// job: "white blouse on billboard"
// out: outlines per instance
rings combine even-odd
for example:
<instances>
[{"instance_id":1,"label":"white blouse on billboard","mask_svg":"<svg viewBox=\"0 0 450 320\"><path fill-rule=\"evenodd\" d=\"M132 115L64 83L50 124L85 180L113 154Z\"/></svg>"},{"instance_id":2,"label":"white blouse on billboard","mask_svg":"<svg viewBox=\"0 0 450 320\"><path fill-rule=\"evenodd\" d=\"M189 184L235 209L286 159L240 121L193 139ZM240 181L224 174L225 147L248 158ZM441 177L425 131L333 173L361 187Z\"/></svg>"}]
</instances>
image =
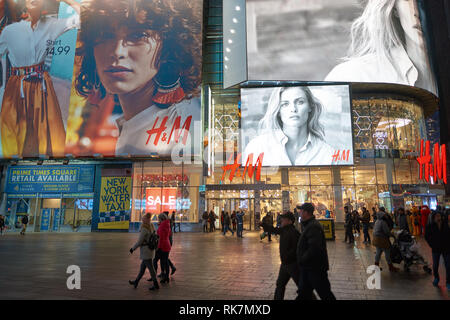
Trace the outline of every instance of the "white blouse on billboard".
<instances>
[{"instance_id":1,"label":"white blouse on billboard","mask_svg":"<svg viewBox=\"0 0 450 320\"><path fill-rule=\"evenodd\" d=\"M201 103L199 98L195 98L190 100L185 100L168 108L164 109L153 105L136 115L127 121L122 117L117 120L120 132L116 147L116 155L146 155L157 154L160 156L170 156L173 148L177 145L175 141L175 130L170 140L169 139L177 117L180 117L180 138L178 142L178 146L183 148L183 150L188 150L196 152L197 146L195 141L194 132L195 122L201 120ZM150 136L147 131L152 129L161 127L162 122L166 116L168 120L165 124L166 129L162 132L156 145L154 143L157 138L156 132ZM189 136L184 146L183 139L185 132L182 128L189 116L192 116L189 131ZM158 117L158 123L154 123Z\"/></svg>"},{"instance_id":2,"label":"white blouse on billboard","mask_svg":"<svg viewBox=\"0 0 450 320\"><path fill-rule=\"evenodd\" d=\"M334 67L330 73L326 76L325 81L350 82L369 82L392 83L415 86L419 75L418 71L406 52L402 47L398 47L391 50L391 53L393 62L386 57L382 57L378 58L375 54L369 54L361 57L353 58ZM426 78L431 80L423 88L437 95L437 91L433 76L430 71Z\"/></svg>"},{"instance_id":3,"label":"white blouse on billboard","mask_svg":"<svg viewBox=\"0 0 450 320\"><path fill-rule=\"evenodd\" d=\"M288 140L287 136L281 130L277 130L272 133L263 134L258 136L250 141L245 150L242 160L245 163L249 154L253 154L253 162L255 163L258 156L264 152L263 161L263 166L289 166L293 165L297 166L314 165L332 165L333 155L335 150L325 142L318 138L310 134L304 146L297 151L295 163L292 163L287 153L285 146Z\"/></svg>"},{"instance_id":4,"label":"white blouse on billboard","mask_svg":"<svg viewBox=\"0 0 450 320\"><path fill-rule=\"evenodd\" d=\"M12 67L23 67L35 65L44 62L47 55L47 48L52 48L55 40L64 33L70 29L79 28L80 24L79 14L74 14L71 18L59 19L55 17L43 17L36 23L34 31L31 27L31 22L24 20L6 26L0 36L0 55L8 54Z\"/></svg>"}]
</instances>

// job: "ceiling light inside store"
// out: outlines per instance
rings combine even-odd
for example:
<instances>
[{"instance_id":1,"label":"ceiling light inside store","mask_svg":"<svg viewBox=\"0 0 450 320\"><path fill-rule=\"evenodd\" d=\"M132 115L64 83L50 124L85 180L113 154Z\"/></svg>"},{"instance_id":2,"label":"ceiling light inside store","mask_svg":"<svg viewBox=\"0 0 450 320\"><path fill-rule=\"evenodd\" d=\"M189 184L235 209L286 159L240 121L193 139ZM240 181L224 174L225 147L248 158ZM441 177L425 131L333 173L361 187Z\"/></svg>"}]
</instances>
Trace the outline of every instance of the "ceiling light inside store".
<instances>
[{"instance_id":1,"label":"ceiling light inside store","mask_svg":"<svg viewBox=\"0 0 450 320\"><path fill-rule=\"evenodd\" d=\"M241 10L240 6L236 6L235 9L236 11L240 11Z\"/></svg>"},{"instance_id":2,"label":"ceiling light inside store","mask_svg":"<svg viewBox=\"0 0 450 320\"><path fill-rule=\"evenodd\" d=\"M235 18L232 19L233 23L238 23L238 20Z\"/></svg>"},{"instance_id":3,"label":"ceiling light inside store","mask_svg":"<svg viewBox=\"0 0 450 320\"><path fill-rule=\"evenodd\" d=\"M235 29L230 29L230 33L235 34Z\"/></svg>"}]
</instances>

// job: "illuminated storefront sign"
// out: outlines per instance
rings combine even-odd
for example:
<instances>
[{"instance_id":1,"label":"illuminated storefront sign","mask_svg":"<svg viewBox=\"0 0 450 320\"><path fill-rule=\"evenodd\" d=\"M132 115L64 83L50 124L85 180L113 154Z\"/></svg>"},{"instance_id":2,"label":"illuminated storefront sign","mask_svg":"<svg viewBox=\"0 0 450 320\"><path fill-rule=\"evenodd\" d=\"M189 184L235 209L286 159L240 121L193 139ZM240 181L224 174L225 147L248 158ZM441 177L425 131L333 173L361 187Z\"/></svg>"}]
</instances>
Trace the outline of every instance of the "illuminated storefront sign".
<instances>
[{"instance_id":1,"label":"illuminated storefront sign","mask_svg":"<svg viewBox=\"0 0 450 320\"><path fill-rule=\"evenodd\" d=\"M446 144L440 145L438 143L434 144L432 153L430 153L430 142L426 141L424 145L424 140L421 140L420 145L420 150L419 155L416 159L419 164L419 179L424 180L428 183L435 184L440 180L447 184L447 169L446 165L447 161Z\"/></svg>"},{"instance_id":2,"label":"illuminated storefront sign","mask_svg":"<svg viewBox=\"0 0 450 320\"><path fill-rule=\"evenodd\" d=\"M234 177L244 177L247 173L250 179L252 178L256 168L256 175L255 177L256 181L260 181L261 169L263 161L264 153L261 153L257 158L255 166L253 164L253 154L249 154L242 174L241 176L240 165L241 154L239 153L233 163L231 163L232 159L231 155L227 165L222 166L223 172L221 179L221 184L224 180L227 172L230 172L229 177L229 181L232 182Z\"/></svg>"},{"instance_id":3,"label":"illuminated storefront sign","mask_svg":"<svg viewBox=\"0 0 450 320\"><path fill-rule=\"evenodd\" d=\"M146 188L146 210L144 210L148 213L156 213L158 214L165 211L171 211L177 209L177 188Z\"/></svg>"}]
</instances>

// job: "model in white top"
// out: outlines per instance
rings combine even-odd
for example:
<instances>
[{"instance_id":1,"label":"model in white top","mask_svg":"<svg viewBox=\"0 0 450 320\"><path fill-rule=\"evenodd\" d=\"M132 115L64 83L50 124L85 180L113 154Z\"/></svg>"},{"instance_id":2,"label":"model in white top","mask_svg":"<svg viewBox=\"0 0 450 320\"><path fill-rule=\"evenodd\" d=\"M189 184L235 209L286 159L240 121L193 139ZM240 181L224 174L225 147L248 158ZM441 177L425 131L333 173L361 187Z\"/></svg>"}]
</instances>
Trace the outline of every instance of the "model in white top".
<instances>
[{"instance_id":1,"label":"model in white top","mask_svg":"<svg viewBox=\"0 0 450 320\"><path fill-rule=\"evenodd\" d=\"M295 165L299 166L314 165L332 165L334 149L325 142L324 130L320 122L320 118L323 108L320 102L312 93L308 87L285 87L274 89L269 100L266 114L259 123L259 133L257 137L251 140L245 149L243 158L244 164L251 153L254 160L263 152L263 166L288 166Z\"/></svg>"},{"instance_id":2,"label":"model in white top","mask_svg":"<svg viewBox=\"0 0 450 320\"><path fill-rule=\"evenodd\" d=\"M0 36L0 55L8 54L12 67L23 67L36 65L45 61L48 54L48 48L52 47L55 40L60 36L67 31L75 28L79 28L80 22L79 16L80 6L76 1L66 0L65 2L72 6L77 13L71 17L66 19L59 19L55 17L49 17L43 16L38 19L28 19L6 26ZM43 0L27 0L27 3L30 2L30 7L37 5L37 2L43 2Z\"/></svg>"},{"instance_id":3,"label":"model in white top","mask_svg":"<svg viewBox=\"0 0 450 320\"><path fill-rule=\"evenodd\" d=\"M374 82L403 84L423 88L437 95L436 83L432 73L421 27L417 5L415 0L368 0L365 9L360 17L354 21L351 30L352 41L346 61L336 66L326 77L325 81Z\"/></svg>"}]
</instances>

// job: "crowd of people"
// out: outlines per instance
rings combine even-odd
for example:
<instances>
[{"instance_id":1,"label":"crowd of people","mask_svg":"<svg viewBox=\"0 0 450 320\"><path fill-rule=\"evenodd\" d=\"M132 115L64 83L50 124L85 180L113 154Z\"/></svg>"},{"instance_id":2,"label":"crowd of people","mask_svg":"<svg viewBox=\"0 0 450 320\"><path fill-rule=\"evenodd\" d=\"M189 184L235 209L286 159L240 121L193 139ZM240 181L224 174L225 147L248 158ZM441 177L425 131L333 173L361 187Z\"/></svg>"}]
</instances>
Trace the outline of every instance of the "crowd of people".
<instances>
[{"instance_id":1,"label":"crowd of people","mask_svg":"<svg viewBox=\"0 0 450 320\"><path fill-rule=\"evenodd\" d=\"M393 230L403 231L417 238L424 236L426 242L430 247L432 251L433 277L434 275L433 285L438 286L440 279L438 271L441 257L443 258L446 271L446 288L450 291L450 222L449 220L450 210L444 211L441 206L437 206L435 210L431 210L427 205L421 206L413 206L409 209L399 208L392 213L387 212L385 208L381 207L377 210L372 207L372 215L365 207L361 208L361 214L355 210L350 210L349 206L344 206L345 218L345 222L344 226L345 232L344 242L352 244L355 242L355 236L359 236L360 232L360 227L362 224L364 237L364 244L372 244L376 247L375 260L375 265L379 266L381 257L383 252L390 271L396 273L399 269L394 264L392 260L391 251L393 243L390 238L397 239ZM370 238L369 229L373 226L373 239Z\"/></svg>"},{"instance_id":2,"label":"crowd of people","mask_svg":"<svg viewBox=\"0 0 450 320\"><path fill-rule=\"evenodd\" d=\"M229 212L222 211L220 215L220 219L221 231L224 236L230 231L234 237L235 231L238 238L243 238L243 229L245 211L241 210L237 211L233 211L230 216ZM216 228L215 224L219 217L212 210L208 213L209 212L205 211L202 216L202 228L204 233L215 232Z\"/></svg>"}]
</instances>

